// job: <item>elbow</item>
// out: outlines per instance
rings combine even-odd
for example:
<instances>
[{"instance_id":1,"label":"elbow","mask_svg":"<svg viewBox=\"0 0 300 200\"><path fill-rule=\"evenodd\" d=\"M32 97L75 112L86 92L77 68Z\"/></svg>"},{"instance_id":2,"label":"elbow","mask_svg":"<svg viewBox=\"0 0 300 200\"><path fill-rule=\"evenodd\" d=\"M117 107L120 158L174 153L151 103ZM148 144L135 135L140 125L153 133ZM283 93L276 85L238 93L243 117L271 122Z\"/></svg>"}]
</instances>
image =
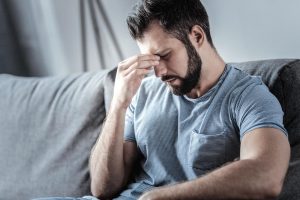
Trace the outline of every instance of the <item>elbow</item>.
<instances>
[{"instance_id":1,"label":"elbow","mask_svg":"<svg viewBox=\"0 0 300 200\"><path fill-rule=\"evenodd\" d=\"M99 177L98 172L94 170L95 168L96 167L92 168L91 166L93 166L90 164L90 176L91 180L90 187L91 194L95 197L99 199L107 199L111 197L110 191L106 188L109 188L106 186L110 183L106 183L105 179L103 177Z\"/></svg>"},{"instance_id":2,"label":"elbow","mask_svg":"<svg viewBox=\"0 0 300 200\"><path fill-rule=\"evenodd\" d=\"M100 185L96 183L92 179L91 183L91 187L90 185L91 192L93 196L99 199L107 199L112 197L112 195L108 189L105 189L104 185Z\"/></svg>"},{"instance_id":3,"label":"elbow","mask_svg":"<svg viewBox=\"0 0 300 200\"><path fill-rule=\"evenodd\" d=\"M96 197L98 199L109 199L113 197L111 196L110 196L107 194L100 191L92 191L92 196Z\"/></svg>"},{"instance_id":4,"label":"elbow","mask_svg":"<svg viewBox=\"0 0 300 200\"><path fill-rule=\"evenodd\" d=\"M269 181L269 183L264 183L266 184L262 187L260 188L262 189L260 193L261 193L261 197L259 198L260 200L262 196L263 198L264 199L277 199L277 198L280 194L282 190L283 186L283 184L282 183L278 183L278 181Z\"/></svg>"},{"instance_id":5,"label":"elbow","mask_svg":"<svg viewBox=\"0 0 300 200\"><path fill-rule=\"evenodd\" d=\"M276 199L280 194L282 190L282 186L283 188L282 184L272 184L271 186L267 191L267 192L266 196L271 199Z\"/></svg>"},{"instance_id":6,"label":"elbow","mask_svg":"<svg viewBox=\"0 0 300 200\"><path fill-rule=\"evenodd\" d=\"M100 189L99 191L99 187L93 182L95 181L91 181L91 187L90 185L91 192L94 197L100 198L100 196L103 196L103 193Z\"/></svg>"},{"instance_id":7,"label":"elbow","mask_svg":"<svg viewBox=\"0 0 300 200\"><path fill-rule=\"evenodd\" d=\"M119 188L112 184L108 184L102 183L103 184L98 184L92 179L90 188L93 196L99 199L110 199L114 197L120 190Z\"/></svg>"},{"instance_id":8,"label":"elbow","mask_svg":"<svg viewBox=\"0 0 300 200\"><path fill-rule=\"evenodd\" d=\"M99 192L99 190L92 182L90 188L91 189L91 193L94 197L98 198L102 195L101 192L100 190Z\"/></svg>"},{"instance_id":9,"label":"elbow","mask_svg":"<svg viewBox=\"0 0 300 200\"><path fill-rule=\"evenodd\" d=\"M111 193L110 195L109 193L106 189L106 191L99 187L97 187L92 184L91 185L91 192L93 196L99 199L108 199L112 197Z\"/></svg>"}]
</instances>

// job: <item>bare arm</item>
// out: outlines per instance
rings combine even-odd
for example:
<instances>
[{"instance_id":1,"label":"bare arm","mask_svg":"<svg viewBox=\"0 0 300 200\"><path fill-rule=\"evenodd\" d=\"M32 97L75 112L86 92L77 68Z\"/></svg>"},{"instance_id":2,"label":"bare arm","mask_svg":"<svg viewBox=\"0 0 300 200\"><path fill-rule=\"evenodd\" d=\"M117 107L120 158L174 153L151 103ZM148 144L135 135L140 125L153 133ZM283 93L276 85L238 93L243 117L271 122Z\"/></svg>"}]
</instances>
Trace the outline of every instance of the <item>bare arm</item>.
<instances>
[{"instance_id":1,"label":"bare arm","mask_svg":"<svg viewBox=\"0 0 300 200\"><path fill-rule=\"evenodd\" d=\"M190 181L171 186L159 188L144 194L139 200L178 199L265 199L274 198L279 195L288 166L290 155L290 148L287 138L282 134L280 130L272 128L260 128L252 131L245 135L242 141L241 147L240 160L229 164L214 171L200 178Z\"/></svg>"},{"instance_id":2,"label":"bare arm","mask_svg":"<svg viewBox=\"0 0 300 200\"><path fill-rule=\"evenodd\" d=\"M131 172L132 167L137 157L137 148L135 142L124 142L123 136L124 132L125 116L127 108L138 89L144 76L149 72L149 66L157 66L159 57L151 55L141 55L139 56L135 56L121 62L118 67L114 91L114 95L108 115L101 134L92 151L90 158L91 190L93 195L102 198L109 198L117 194L127 182Z\"/></svg>"},{"instance_id":3,"label":"bare arm","mask_svg":"<svg viewBox=\"0 0 300 200\"><path fill-rule=\"evenodd\" d=\"M111 111L108 115L102 133L93 149L90 159L91 186L91 190L94 196L105 198L112 196L120 190L124 185L128 179L132 165L137 157L136 144L132 142L124 142L123 138L124 122L125 111L121 109L116 111Z\"/></svg>"}]
</instances>

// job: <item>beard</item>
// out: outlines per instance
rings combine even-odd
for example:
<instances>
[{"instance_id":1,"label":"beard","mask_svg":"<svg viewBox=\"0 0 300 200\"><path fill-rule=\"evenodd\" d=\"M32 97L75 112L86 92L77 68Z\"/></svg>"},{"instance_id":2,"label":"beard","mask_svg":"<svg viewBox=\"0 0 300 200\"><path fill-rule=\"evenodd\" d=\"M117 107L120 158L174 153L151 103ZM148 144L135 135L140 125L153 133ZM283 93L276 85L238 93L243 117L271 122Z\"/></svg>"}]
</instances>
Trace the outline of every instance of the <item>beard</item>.
<instances>
[{"instance_id":1,"label":"beard","mask_svg":"<svg viewBox=\"0 0 300 200\"><path fill-rule=\"evenodd\" d=\"M170 86L172 93L176 95L180 96L184 95L188 93L194 88L195 88L200 79L200 74L202 65L202 61L200 57L195 49L189 40L188 40L184 43L187 51L188 57L188 68L186 76L182 78L183 77L175 76L168 76L168 75L161 77L162 81L168 80L174 78L181 80L181 84L177 86Z\"/></svg>"}]
</instances>

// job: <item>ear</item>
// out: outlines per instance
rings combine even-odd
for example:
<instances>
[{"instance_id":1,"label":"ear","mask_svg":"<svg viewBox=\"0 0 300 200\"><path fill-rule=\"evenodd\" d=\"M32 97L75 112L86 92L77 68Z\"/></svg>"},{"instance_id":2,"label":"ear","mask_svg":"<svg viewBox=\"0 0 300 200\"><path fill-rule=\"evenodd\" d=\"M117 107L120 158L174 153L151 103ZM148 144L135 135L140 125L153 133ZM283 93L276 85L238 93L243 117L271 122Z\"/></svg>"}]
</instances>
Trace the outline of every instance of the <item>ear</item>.
<instances>
[{"instance_id":1,"label":"ear","mask_svg":"<svg viewBox=\"0 0 300 200\"><path fill-rule=\"evenodd\" d=\"M201 47L205 39L205 34L202 28L198 25L194 25L191 29L189 35L190 40L192 44L196 47Z\"/></svg>"}]
</instances>

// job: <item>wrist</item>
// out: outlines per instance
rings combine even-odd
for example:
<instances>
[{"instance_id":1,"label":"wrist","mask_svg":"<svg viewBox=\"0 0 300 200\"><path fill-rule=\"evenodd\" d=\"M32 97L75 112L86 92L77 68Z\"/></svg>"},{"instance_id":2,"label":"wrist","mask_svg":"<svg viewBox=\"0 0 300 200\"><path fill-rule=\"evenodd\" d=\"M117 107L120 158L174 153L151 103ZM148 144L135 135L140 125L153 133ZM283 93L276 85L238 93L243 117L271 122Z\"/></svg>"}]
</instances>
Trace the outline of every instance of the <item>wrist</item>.
<instances>
[{"instance_id":1,"label":"wrist","mask_svg":"<svg viewBox=\"0 0 300 200\"><path fill-rule=\"evenodd\" d=\"M113 98L110 106L110 112L119 112L126 111L129 105L130 104L121 103L121 101L114 99Z\"/></svg>"},{"instance_id":2,"label":"wrist","mask_svg":"<svg viewBox=\"0 0 300 200\"><path fill-rule=\"evenodd\" d=\"M169 199L165 196L165 192L164 194L162 190L161 192L161 188L157 188L159 189L154 189L143 194L139 199L140 200L158 200Z\"/></svg>"}]
</instances>

